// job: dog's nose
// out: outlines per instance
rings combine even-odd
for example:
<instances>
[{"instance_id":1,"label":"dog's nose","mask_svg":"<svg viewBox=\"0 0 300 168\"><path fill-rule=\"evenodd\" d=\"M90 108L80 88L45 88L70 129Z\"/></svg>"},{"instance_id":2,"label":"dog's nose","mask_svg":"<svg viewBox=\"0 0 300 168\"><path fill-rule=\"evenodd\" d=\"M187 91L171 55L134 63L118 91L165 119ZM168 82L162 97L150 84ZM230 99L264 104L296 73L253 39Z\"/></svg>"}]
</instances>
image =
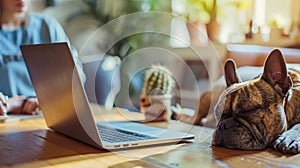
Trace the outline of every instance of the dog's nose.
<instances>
[{"instance_id":1,"label":"dog's nose","mask_svg":"<svg viewBox=\"0 0 300 168\"><path fill-rule=\"evenodd\" d=\"M230 129L234 127L237 127L238 125L239 124L235 122L231 119L226 119L228 120L218 123L217 127L214 132L213 136L212 145L219 146L224 144L225 143L224 141L224 137L225 139L227 138L231 138L229 137L228 137L231 132Z\"/></svg>"}]
</instances>

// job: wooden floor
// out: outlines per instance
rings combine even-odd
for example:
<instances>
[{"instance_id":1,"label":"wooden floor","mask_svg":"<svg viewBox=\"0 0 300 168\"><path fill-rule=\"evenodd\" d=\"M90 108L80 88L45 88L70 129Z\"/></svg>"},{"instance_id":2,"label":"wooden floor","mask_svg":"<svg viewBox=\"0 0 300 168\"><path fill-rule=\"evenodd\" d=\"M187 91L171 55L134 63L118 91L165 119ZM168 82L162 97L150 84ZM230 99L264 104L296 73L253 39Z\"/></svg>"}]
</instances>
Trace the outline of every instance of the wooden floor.
<instances>
[{"instance_id":1,"label":"wooden floor","mask_svg":"<svg viewBox=\"0 0 300 168\"><path fill-rule=\"evenodd\" d=\"M210 147L212 129L188 125L175 121L170 123L158 122L148 124L160 127L166 127L177 130L188 131L196 135L196 140L192 143L183 143L171 145L136 149L132 150L116 151L113 152L100 150L65 136L52 131L47 128L44 119L32 119L15 122L4 123L0 123L0 167L40 167L46 168L51 167L79 167L102 167L116 168L123 167L127 168L170 167L180 168L219 167L225 168L234 167L242 168L247 167L262 167L266 168L275 167L300 167L300 155L287 155L276 152L272 149L268 149L261 151L244 151L229 149L218 147Z\"/></svg>"}]
</instances>

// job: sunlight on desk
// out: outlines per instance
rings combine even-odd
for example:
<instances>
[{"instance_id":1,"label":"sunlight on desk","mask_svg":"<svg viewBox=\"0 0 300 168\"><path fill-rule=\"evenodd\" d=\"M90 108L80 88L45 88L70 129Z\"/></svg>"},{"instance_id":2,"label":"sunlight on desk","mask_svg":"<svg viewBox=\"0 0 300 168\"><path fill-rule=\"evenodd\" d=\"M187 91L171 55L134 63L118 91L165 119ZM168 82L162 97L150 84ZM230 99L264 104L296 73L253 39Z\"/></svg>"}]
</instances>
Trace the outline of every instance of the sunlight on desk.
<instances>
[{"instance_id":1,"label":"sunlight on desk","mask_svg":"<svg viewBox=\"0 0 300 168\"><path fill-rule=\"evenodd\" d=\"M296 167L300 166L300 159L299 155L289 155L278 153L271 148L260 151L245 151L230 149L219 147L213 147L210 145L212 129L196 126L192 126L176 121L170 123L162 122L153 122L146 124L159 127L168 127L173 124L175 130L185 130L190 127L190 133L195 134L197 139L192 143L183 143L171 145L149 147L111 152L97 149L95 148L48 129L43 119L30 119L21 121L0 124L0 167L12 166L13 167L41 167L45 168L56 167L107 167L111 168L128 167L142 168L151 167L236 167Z\"/></svg>"}]
</instances>

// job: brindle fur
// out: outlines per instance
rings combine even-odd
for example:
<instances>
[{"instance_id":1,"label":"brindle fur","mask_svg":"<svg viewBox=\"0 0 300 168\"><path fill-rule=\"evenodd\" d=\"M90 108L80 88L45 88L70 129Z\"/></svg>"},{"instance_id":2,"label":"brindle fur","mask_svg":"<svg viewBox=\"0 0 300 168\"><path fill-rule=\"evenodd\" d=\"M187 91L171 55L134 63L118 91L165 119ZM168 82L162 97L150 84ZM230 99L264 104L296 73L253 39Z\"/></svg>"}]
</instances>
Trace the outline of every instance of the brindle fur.
<instances>
[{"instance_id":1,"label":"brindle fur","mask_svg":"<svg viewBox=\"0 0 300 168\"><path fill-rule=\"evenodd\" d=\"M283 57L280 51L277 49L270 53L267 59L272 57L270 65L266 69L266 62L264 67L243 67L238 69L240 76L236 73L235 64L233 60L227 61L227 68L225 67L225 77L221 78L212 88L212 90L208 90L201 95L198 112L193 116L183 115L176 115L176 118L187 123L212 127L216 127L213 137L212 144L233 148L248 150L259 150L267 147L272 146L277 150L286 153L300 153L300 65L286 65ZM274 74L271 78L272 71L278 71L278 69L282 68L281 73ZM287 78L281 79L283 74L288 72ZM290 87L288 82L291 79ZM228 86L226 89L225 82Z\"/></svg>"},{"instance_id":2,"label":"brindle fur","mask_svg":"<svg viewBox=\"0 0 300 168\"><path fill-rule=\"evenodd\" d=\"M276 49L270 53L265 63L263 73L259 77L249 81L241 82L236 72L234 61L230 60L225 65L225 76L227 87L225 91L220 96L215 108L215 115L218 123L213 136L213 145L219 145L227 147L248 150L259 150L273 145L275 149L284 153L300 153L300 67L289 65L287 69L283 56L280 51Z\"/></svg>"}]
</instances>

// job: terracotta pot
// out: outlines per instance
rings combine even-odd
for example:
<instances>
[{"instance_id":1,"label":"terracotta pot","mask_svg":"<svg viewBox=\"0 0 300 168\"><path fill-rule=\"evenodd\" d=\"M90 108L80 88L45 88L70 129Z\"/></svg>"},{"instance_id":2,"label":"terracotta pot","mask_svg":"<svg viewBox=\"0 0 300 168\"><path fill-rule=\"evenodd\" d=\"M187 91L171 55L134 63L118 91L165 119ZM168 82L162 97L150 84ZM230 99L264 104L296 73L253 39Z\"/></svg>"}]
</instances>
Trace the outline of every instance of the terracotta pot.
<instances>
[{"instance_id":1,"label":"terracotta pot","mask_svg":"<svg viewBox=\"0 0 300 168\"><path fill-rule=\"evenodd\" d=\"M140 111L145 115L146 121L170 121L172 112L171 109L171 102L172 96L170 95L153 95L149 96L145 95L142 95L140 98Z\"/></svg>"},{"instance_id":2,"label":"terracotta pot","mask_svg":"<svg viewBox=\"0 0 300 168\"><path fill-rule=\"evenodd\" d=\"M208 37L210 39L208 40L217 41L219 40L220 28L221 26L219 22L215 19L212 20L208 23L206 24L207 34Z\"/></svg>"}]
</instances>

